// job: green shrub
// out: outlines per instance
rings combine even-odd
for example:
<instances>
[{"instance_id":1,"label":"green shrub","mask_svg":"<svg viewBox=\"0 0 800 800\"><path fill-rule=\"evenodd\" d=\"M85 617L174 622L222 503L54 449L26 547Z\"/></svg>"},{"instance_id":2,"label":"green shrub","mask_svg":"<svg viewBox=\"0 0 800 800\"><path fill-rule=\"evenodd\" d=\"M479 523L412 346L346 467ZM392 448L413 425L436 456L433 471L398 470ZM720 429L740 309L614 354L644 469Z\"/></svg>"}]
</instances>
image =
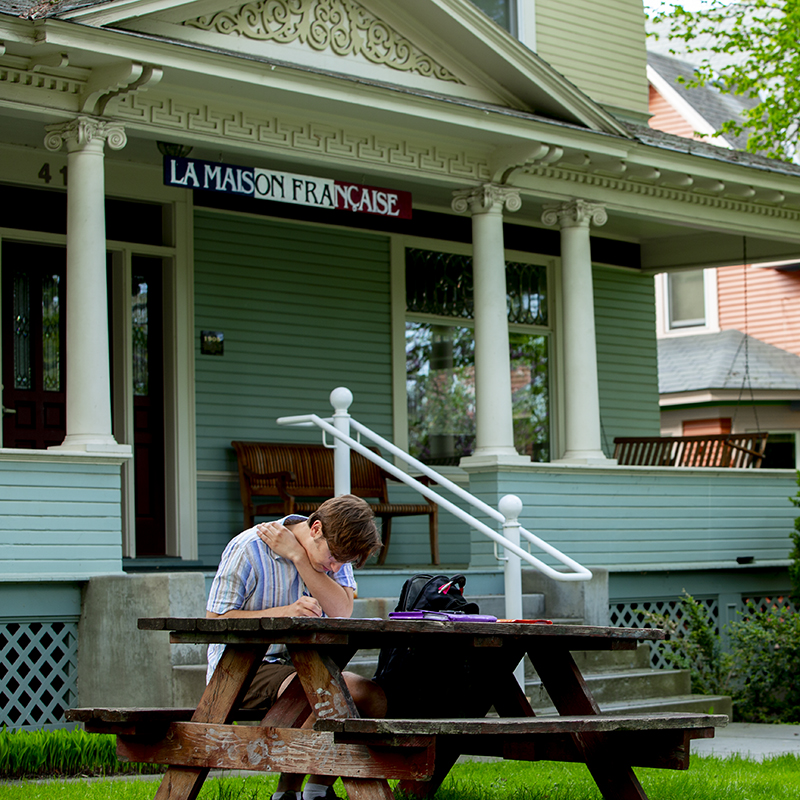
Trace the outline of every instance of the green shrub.
<instances>
[{"instance_id":1,"label":"green shrub","mask_svg":"<svg viewBox=\"0 0 800 800\"><path fill-rule=\"evenodd\" d=\"M734 699L737 715L742 721L757 722L800 722L800 684L797 680L797 671L800 660L800 614L774 605L760 610L749 602L746 611L728 626L734 665Z\"/></svg>"},{"instance_id":2,"label":"green shrub","mask_svg":"<svg viewBox=\"0 0 800 800\"><path fill-rule=\"evenodd\" d=\"M729 682L732 665L730 655L722 651L720 638L715 631L715 625L706 606L685 592L680 599L675 618L653 612L645 612L644 618L655 626L664 629L667 635L665 640L657 646L662 648L665 661L676 668L690 670L692 692L703 694L729 694Z\"/></svg>"},{"instance_id":3,"label":"green shrub","mask_svg":"<svg viewBox=\"0 0 800 800\"><path fill-rule=\"evenodd\" d=\"M10 731L4 727L0 732L0 778L8 779L43 776L66 776L86 774L103 775L123 772L144 773L160 772L164 769L158 765L134 764L118 761L116 754L116 737L108 734L88 734L81 729L65 730Z\"/></svg>"},{"instance_id":4,"label":"green shrub","mask_svg":"<svg viewBox=\"0 0 800 800\"><path fill-rule=\"evenodd\" d=\"M800 684L796 679L797 665L800 661L800 615L788 608L773 604L765 608L757 608L751 601L727 627L731 649L725 653L707 608L688 594L684 592L675 619L655 613L646 613L645 618L654 625L666 630L668 638L661 644L667 664L690 671L693 693L730 695L733 699L735 715L738 720L748 722L800 722Z\"/></svg>"}]
</instances>

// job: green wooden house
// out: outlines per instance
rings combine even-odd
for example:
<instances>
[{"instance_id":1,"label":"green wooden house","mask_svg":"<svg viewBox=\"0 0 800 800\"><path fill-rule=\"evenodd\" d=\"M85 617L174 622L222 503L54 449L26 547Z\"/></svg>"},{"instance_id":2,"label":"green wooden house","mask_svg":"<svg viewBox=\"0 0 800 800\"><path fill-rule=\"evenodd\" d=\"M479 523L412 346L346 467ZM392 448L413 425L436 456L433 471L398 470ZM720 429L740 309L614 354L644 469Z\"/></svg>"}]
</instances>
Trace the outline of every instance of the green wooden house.
<instances>
[{"instance_id":1,"label":"green wooden house","mask_svg":"<svg viewBox=\"0 0 800 800\"><path fill-rule=\"evenodd\" d=\"M495 507L504 494L520 496L524 526L603 577L612 621L629 624L634 603L671 603L684 588L707 599L722 622L745 597L785 592L795 475L789 470L625 468L613 461L614 437L659 435L654 273L731 263L743 245L754 262L797 258L800 245L800 168L649 130L644 19L640 0L511 0L504 4L448 0L265 0L249 4L219 0L125 0L43 3L0 0L0 95L3 441L0 450L0 651L3 667L0 722L16 727L59 725L61 709L113 667L113 646L137 648L136 615L202 612L202 588L242 517L232 440L318 442L315 432L276 424L281 415L330 414L329 393L340 385L353 391L352 415ZM386 563L359 573L360 597L394 595L408 572L431 568L426 521L396 519ZM502 568L491 542L443 513L439 528L442 569L466 570L477 592L502 593ZM178 597L176 576L186 577L198 592ZM414 493L399 485L391 493L400 502Z\"/></svg>"}]
</instances>

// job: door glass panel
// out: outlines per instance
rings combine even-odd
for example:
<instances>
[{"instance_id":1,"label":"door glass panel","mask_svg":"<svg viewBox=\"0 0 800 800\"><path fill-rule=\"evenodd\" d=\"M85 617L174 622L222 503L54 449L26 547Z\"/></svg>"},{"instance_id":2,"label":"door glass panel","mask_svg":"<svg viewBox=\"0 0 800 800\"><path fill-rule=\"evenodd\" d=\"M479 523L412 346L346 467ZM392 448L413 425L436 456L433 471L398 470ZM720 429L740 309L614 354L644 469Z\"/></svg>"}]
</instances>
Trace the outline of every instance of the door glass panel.
<instances>
[{"instance_id":1,"label":"door glass panel","mask_svg":"<svg viewBox=\"0 0 800 800\"><path fill-rule=\"evenodd\" d=\"M14 389L32 389L31 339L30 320L30 281L27 274L20 272L15 273L13 283L14 356Z\"/></svg>"},{"instance_id":2,"label":"door glass panel","mask_svg":"<svg viewBox=\"0 0 800 800\"><path fill-rule=\"evenodd\" d=\"M42 449L59 444L64 441L66 417L65 395L66 381L66 250L62 247L10 241L2 241L2 332L3 404L9 412L3 415L3 445L11 448Z\"/></svg>"},{"instance_id":3,"label":"door glass panel","mask_svg":"<svg viewBox=\"0 0 800 800\"><path fill-rule=\"evenodd\" d=\"M162 315L163 300L161 287L163 267L161 259L137 255L132 256L132 280L130 289L132 326L133 418L134 472L135 476L136 546L137 557L163 556L166 552L164 465L163 342Z\"/></svg>"},{"instance_id":4,"label":"door glass panel","mask_svg":"<svg viewBox=\"0 0 800 800\"><path fill-rule=\"evenodd\" d=\"M133 386L135 396L147 396L149 392L148 326L148 285L147 278L142 275L134 275L132 283L132 312Z\"/></svg>"},{"instance_id":5,"label":"door glass panel","mask_svg":"<svg viewBox=\"0 0 800 800\"><path fill-rule=\"evenodd\" d=\"M61 349L60 316L61 309L59 291L62 278L57 274L48 274L43 276L42 283L42 333L43 387L44 391L53 391L57 392L61 390Z\"/></svg>"}]
</instances>

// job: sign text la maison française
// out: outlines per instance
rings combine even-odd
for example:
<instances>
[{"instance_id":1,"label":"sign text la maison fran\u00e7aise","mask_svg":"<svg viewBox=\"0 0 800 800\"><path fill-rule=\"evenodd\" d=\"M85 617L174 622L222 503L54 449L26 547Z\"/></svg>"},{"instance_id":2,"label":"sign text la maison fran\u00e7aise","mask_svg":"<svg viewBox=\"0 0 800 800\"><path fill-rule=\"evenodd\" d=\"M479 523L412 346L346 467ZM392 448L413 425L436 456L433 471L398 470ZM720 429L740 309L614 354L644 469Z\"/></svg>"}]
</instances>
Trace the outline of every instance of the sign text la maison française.
<instances>
[{"instance_id":1,"label":"sign text la maison fran\u00e7aise","mask_svg":"<svg viewBox=\"0 0 800 800\"><path fill-rule=\"evenodd\" d=\"M164 161L164 183L168 186L207 190L278 202L372 214L401 219L410 219L412 215L411 193L374 187L260 168L238 166L196 159L165 156Z\"/></svg>"}]
</instances>

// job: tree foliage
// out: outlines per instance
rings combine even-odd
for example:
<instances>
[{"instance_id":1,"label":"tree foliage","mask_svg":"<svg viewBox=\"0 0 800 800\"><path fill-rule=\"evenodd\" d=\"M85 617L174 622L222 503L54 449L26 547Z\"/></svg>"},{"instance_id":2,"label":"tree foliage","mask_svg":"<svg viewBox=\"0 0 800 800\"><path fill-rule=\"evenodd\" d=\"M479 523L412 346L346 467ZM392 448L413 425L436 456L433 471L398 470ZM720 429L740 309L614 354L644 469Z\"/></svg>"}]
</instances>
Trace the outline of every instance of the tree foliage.
<instances>
[{"instance_id":1,"label":"tree foliage","mask_svg":"<svg viewBox=\"0 0 800 800\"><path fill-rule=\"evenodd\" d=\"M789 160L796 159L800 116L800 0L744 0L730 4L724 0L710 0L700 11L687 11L679 4L651 14L654 22L667 24L671 42L681 42L681 52L701 57L694 79L684 81L688 87L713 86L722 92L753 98L759 102L744 112L743 119L731 119L723 124L717 134L747 135L747 150L780 159Z\"/></svg>"}]
</instances>

